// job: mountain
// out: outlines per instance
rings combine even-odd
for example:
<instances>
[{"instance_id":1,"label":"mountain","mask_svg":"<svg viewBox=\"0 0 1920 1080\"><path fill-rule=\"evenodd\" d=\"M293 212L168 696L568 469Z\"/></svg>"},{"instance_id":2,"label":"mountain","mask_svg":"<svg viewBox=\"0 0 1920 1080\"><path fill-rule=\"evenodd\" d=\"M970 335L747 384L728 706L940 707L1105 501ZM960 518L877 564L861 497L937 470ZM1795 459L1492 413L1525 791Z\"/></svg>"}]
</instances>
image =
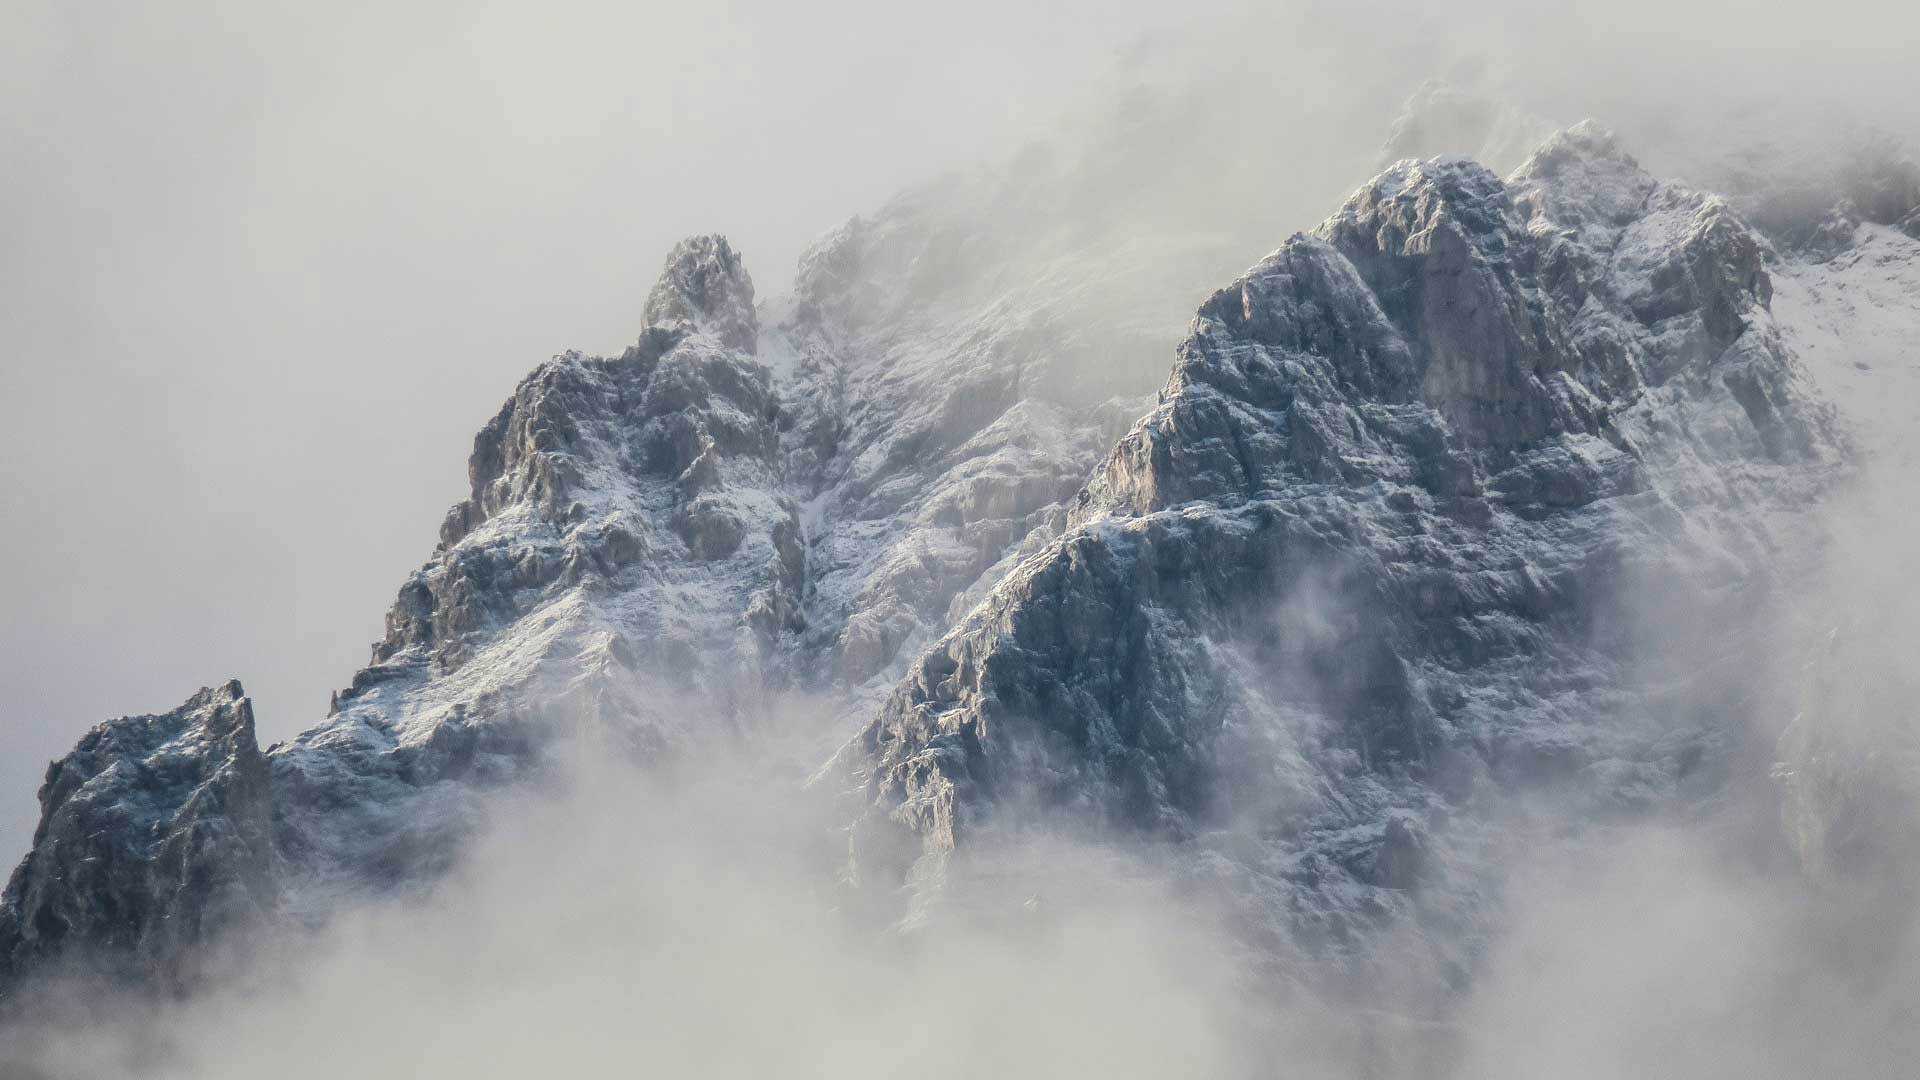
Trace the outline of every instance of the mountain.
<instances>
[{"instance_id":1,"label":"mountain","mask_svg":"<svg viewBox=\"0 0 1920 1080\"><path fill-rule=\"evenodd\" d=\"M0 970L10 974L55 959L76 946L117 954L148 970L164 968L219 929L274 911L277 899L272 871L270 774L257 743L251 706L237 682L202 690L171 713L111 720L90 730L67 757L50 765L39 795L43 813L30 853L13 874L0 905Z\"/></svg>"},{"instance_id":2,"label":"mountain","mask_svg":"<svg viewBox=\"0 0 1920 1080\"><path fill-rule=\"evenodd\" d=\"M1806 516L1846 466L1848 441L1789 346L1814 331L1781 325L1769 307L1785 257L1724 199L1653 179L1605 131L1585 124L1549 138L1506 180L1463 158L1397 161L1313 232L1297 236L1202 304L1158 398L1160 315L1220 253L1181 229L1095 232L1070 196L1111 161L1033 158L915 191L831 234L803 258L792 295L764 302L726 239L694 236L675 248L645 302L638 341L616 358L563 354L535 369L474 440L469 497L449 512L432 558L403 584L372 657L314 728L262 752L239 683L201 692L175 712L103 723L49 771L35 844L0 900L0 975L14 977L59 960L171 980L206 940L257 920L321 922L347 898L429 883L457 857L498 789L557 778L561 751L578 746L661 770L769 745L826 796L848 797L853 885L910 922L928 915L973 845L1056 820L1150 840L1240 897L1255 937L1355 947L1386 919L1475 921L1502 825L1531 792L1549 788L1606 817L1711 799L1742 766L1729 709L1760 655L1741 638L1807 545ZM1802 327L1849 322L1814 285L1795 285ZM1679 646L1718 635L1721 666L1678 669Z\"/></svg>"},{"instance_id":3,"label":"mountain","mask_svg":"<svg viewBox=\"0 0 1920 1080\"><path fill-rule=\"evenodd\" d=\"M1823 100L1801 98L1773 88L1758 97L1727 106L1673 110L1668 102L1635 100L1630 89L1609 111L1655 169L1721 195L1782 254L1798 262L1818 262L1850 248L1859 228L1881 226L1920 239L1920 158L1901 136ZM1382 150L1386 161L1448 154L1467 155L1500 171L1519 166L1536 144L1562 126L1553 119L1564 104L1529 93L1523 83L1492 65L1470 66L1454 78L1428 80L1403 102Z\"/></svg>"},{"instance_id":4,"label":"mountain","mask_svg":"<svg viewBox=\"0 0 1920 1080\"><path fill-rule=\"evenodd\" d=\"M866 877L934 883L970 838L1021 828L1038 812L1065 812L1183 843L1210 873L1225 873L1278 940L1312 933L1352 942L1383 913L1460 904L1489 885L1485 860L1504 806L1542 789L1599 818L1718 792L1745 722L1738 687L1758 684L1738 633L1795 546L1796 512L1814 504L1843 459L1843 439L1773 324L1764 243L1718 198L1653 180L1605 132L1586 124L1550 138L1506 181L1461 158L1396 163L1311 234L1298 235L1202 306L1158 403L1119 443L1077 499L1064 534L1013 570L911 673L845 757L867 799L854 854ZM1661 657L1715 628L1720 667L1675 671Z\"/></svg>"}]
</instances>

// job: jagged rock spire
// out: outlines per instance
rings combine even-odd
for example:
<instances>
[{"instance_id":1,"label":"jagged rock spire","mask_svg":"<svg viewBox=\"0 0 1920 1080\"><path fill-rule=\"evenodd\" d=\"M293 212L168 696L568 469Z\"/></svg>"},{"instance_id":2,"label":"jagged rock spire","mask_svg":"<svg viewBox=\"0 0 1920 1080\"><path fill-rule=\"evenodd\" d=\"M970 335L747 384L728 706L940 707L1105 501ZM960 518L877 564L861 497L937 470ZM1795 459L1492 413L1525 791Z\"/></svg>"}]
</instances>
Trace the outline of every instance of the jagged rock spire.
<instances>
[{"instance_id":1,"label":"jagged rock spire","mask_svg":"<svg viewBox=\"0 0 1920 1080\"><path fill-rule=\"evenodd\" d=\"M67 757L51 764L39 795L43 813L30 854L14 873L0 902L0 984L38 960L55 955L161 975L184 948L273 905L268 764L256 740L252 707L239 682L201 690L169 713L114 719L93 728Z\"/></svg>"},{"instance_id":2,"label":"jagged rock spire","mask_svg":"<svg viewBox=\"0 0 1920 1080\"><path fill-rule=\"evenodd\" d=\"M756 352L758 333L753 284L740 258L723 236L711 233L682 240L670 253L660 276L646 302L644 316L648 326L684 320L731 347L750 353Z\"/></svg>"},{"instance_id":3,"label":"jagged rock spire","mask_svg":"<svg viewBox=\"0 0 1920 1080\"><path fill-rule=\"evenodd\" d=\"M1553 138L1510 182L1459 158L1396 162L1312 234L1299 234L1201 306L1157 406L1127 433L1080 497L1059 537L1018 563L916 663L843 758L863 804L852 831L853 879L894 886L939 881L949 853L1040 805L1207 849L1219 835L1250 844L1222 857L1286 902L1272 910L1311 912L1311 929L1370 926L1434 866L1481 874L1465 845L1445 855L1447 806L1480 784L1583 775L1564 791L1597 807L1686 795L1687 758L1665 759L1649 787L1599 763L1660 760L1695 716L1665 713L1677 696L1636 683L1627 649L1733 623L1760 594L1724 588L1713 569L1747 529L1763 530L1819 493L1834 448L1825 408L1806 391L1769 311L1760 240L1717 198L1653 180L1594 125ZM1661 597L1660 614L1622 634L1588 632L1628 586ZM1745 693L1754 676L1729 670L1701 677L1700 693ZM1619 719L1636 709L1659 720L1653 745ZM1716 746L1725 734L1706 725L1688 736Z\"/></svg>"}]
</instances>

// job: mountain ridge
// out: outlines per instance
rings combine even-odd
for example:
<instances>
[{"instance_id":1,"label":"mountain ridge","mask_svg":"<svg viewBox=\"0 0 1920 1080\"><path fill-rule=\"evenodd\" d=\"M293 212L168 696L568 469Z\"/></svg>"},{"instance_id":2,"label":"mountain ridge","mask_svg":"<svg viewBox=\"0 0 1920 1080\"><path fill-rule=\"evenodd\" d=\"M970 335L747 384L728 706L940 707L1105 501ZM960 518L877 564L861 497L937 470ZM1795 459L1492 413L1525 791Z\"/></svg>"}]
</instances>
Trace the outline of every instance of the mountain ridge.
<instances>
[{"instance_id":1,"label":"mountain ridge","mask_svg":"<svg viewBox=\"0 0 1920 1080\"><path fill-rule=\"evenodd\" d=\"M486 792L543 775L556 740L586 737L625 757L654 763L777 725L784 695L807 694L832 715L877 715L822 774L857 791L852 876L885 889L907 881L922 904L971 820L1030 797L1096 808L1100 817L1188 843L1239 817L1264 818L1282 840L1235 864L1266 924L1297 902L1336 937L1407 906L1428 876L1475 872L1472 836L1443 826L1459 791L1595 761L1619 773L1594 798L1635 804L1670 796L1710 753L1713 733L1624 749L1555 709L1607 682L1605 652L1555 637L1622 568L1569 557L1622 539L1697 559L1719 586L1759 563L1771 525L1747 527L1735 504L1776 507L1815 497L1845 449L1768 316L1767 247L1723 201L1652 180L1605 132L1586 124L1552 138L1508 181L1455 158L1392 165L1313 234L1296 237L1203 305L1156 405L1069 376L1058 321L1014 286L957 304L871 295L903 281L939 281L954 241L906 221L854 222L806 255L792 298L756 308L751 278L723 237L694 237L675 247L647 301L640 340L616 358L562 354L531 372L474 441L470 497L449 511L434 558L404 583L371 659L315 728L261 753L238 683L227 684L233 760L270 776L270 844L250 816L237 856L210 849L219 880L243 880L252 905L205 902L206 926L131 942L150 975L229 921L270 914L321 920L341 895L415 885L447 866L480 820ZM15 975L68 942L116 953L128 946L99 918L47 934L56 846L106 820L50 783L42 828L0 906L0 967ZM1462 719L1489 688L1460 675L1547 656L1585 672ZM1225 703L1230 746L1181 735L1185 722ZM1020 728L1024 708L1073 718L1079 743ZM1278 603L1277 624L1238 642L1252 600ZM100 893L142 900L153 887L133 873ZM1304 697L1260 693L1274 671L1298 677ZM1252 808L1220 805L1222 797L1264 785ZM1529 708L1553 721L1532 734L1514 718ZM206 691L167 717L200 715ZM173 832L206 833L190 813Z\"/></svg>"}]
</instances>

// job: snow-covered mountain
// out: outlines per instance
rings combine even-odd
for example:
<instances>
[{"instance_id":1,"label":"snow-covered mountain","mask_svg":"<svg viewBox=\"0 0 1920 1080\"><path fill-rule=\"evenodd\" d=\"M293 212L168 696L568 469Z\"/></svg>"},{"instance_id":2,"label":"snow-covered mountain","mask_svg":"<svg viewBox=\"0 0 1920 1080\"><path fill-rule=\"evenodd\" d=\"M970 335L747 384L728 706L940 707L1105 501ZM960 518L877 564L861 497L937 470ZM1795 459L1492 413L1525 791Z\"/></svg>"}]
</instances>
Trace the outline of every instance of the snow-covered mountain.
<instances>
[{"instance_id":1,"label":"snow-covered mountain","mask_svg":"<svg viewBox=\"0 0 1920 1080\"><path fill-rule=\"evenodd\" d=\"M1746 224L1734 203L1651 177L1606 131L1584 124L1546 139L1506 180L1462 157L1397 161L1312 232L1298 235L1202 304L1164 385L1164 317L1219 250L1178 231L1090 232L1068 196L1101 161L1031 161L913 192L831 234L803 259L792 295L760 302L740 256L721 236L692 237L675 248L646 302L638 342L617 357L559 356L536 368L474 440L470 497L449 511L434 556L403 585L371 658L312 729L262 752L239 683L203 691L174 712L107 721L49 770L35 844L0 900L0 974L78 958L167 977L200 942L256 920L322 920L346 898L429 881L456 857L494 790L548 776L558 747L583 743L654 768L770 741L847 806L853 886L925 917L975 840L1057 819L1149 838L1238 891L1256 937L1350 946L1387 921L1474 920L1502 815L1544 785L1601 816L1708 799L1739 766L1726 698L1746 675L1738 629L1808 548L1807 516L1849 461L1849 440L1820 393L1843 397L1853 337L1871 327L1892 371L1911 364L1920 242L1865 220L1846 244L1785 249ZM1732 627L1721 668L1679 672L1662 663L1663 644Z\"/></svg>"},{"instance_id":2,"label":"snow-covered mountain","mask_svg":"<svg viewBox=\"0 0 1920 1080\"><path fill-rule=\"evenodd\" d=\"M1456 904L1490 887L1477 866L1504 805L1545 787L1596 817L1717 791L1747 716L1697 707L1750 677L1737 636L1720 647L1730 667L1669 671L1659 653L1709 627L1738 628L1798 543L1795 512L1814 503L1843 458L1841 439L1770 316L1763 243L1720 199L1653 180L1603 131L1586 124L1550 138L1507 180L1458 158L1394 164L1313 233L1297 236L1203 305L1159 403L1120 442L1076 501L1066 532L1016 568L914 669L849 755L871 801L856 851L875 876L939 883L941 865L976 832L1021 827L1036 807L1080 809L1111 825L1177 839L1215 873L1228 873L1281 940L1311 928L1349 942L1385 911Z\"/></svg>"}]
</instances>

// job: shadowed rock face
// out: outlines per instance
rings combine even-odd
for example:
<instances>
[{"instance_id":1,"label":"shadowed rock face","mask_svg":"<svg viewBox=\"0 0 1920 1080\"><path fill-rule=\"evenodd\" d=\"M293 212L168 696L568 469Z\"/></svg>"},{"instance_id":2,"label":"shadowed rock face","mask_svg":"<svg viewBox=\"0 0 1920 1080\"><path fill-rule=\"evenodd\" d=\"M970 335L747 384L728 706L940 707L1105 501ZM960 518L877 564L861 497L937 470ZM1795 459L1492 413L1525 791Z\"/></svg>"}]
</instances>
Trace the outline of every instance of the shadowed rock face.
<instances>
[{"instance_id":1,"label":"shadowed rock face","mask_svg":"<svg viewBox=\"0 0 1920 1080\"><path fill-rule=\"evenodd\" d=\"M1195 840L1209 867L1248 879L1241 893L1267 920L1339 934L1425 890L1471 892L1478 812L1502 795L1541 783L1567 788L1597 815L1671 801L1709 782L1729 733L1681 703L1720 686L1654 694L1660 647L1754 604L1782 526L1767 515L1813 499L1838 454L1825 409L1810 398L1771 324L1759 244L1719 200L1652 181L1598 129L1583 126L1553 139L1505 183L1468 161L1400 162L1312 234L1297 236L1202 306L1158 405L1124 437L1080 497L1065 535L1020 565L916 666L846 757L869 800L855 833L855 870L869 881L929 880L970 834L1058 812L1128 830ZM1640 609L1652 596L1674 606L1655 617Z\"/></svg>"},{"instance_id":2,"label":"shadowed rock face","mask_svg":"<svg viewBox=\"0 0 1920 1080\"><path fill-rule=\"evenodd\" d=\"M650 325L620 357L560 355L532 372L476 438L469 466L471 495L447 514L436 555L402 587L369 667L335 698L330 719L273 752L277 839L293 872L399 884L430 878L472 827L485 789L538 771L549 748L561 739L587 738L648 762L683 752L704 733L737 731L758 724L770 693L793 677L782 644L794 634L804 566L796 504L783 489L778 399L768 368L753 357L757 332L751 280L724 237L702 235L673 249L646 306Z\"/></svg>"},{"instance_id":3,"label":"shadowed rock face","mask_svg":"<svg viewBox=\"0 0 1920 1080\"><path fill-rule=\"evenodd\" d=\"M237 682L200 691L171 713L111 720L92 729L68 756L51 764L38 797L43 811L31 853L14 873L0 904L0 976L9 976L55 955L76 963L99 962L109 970L168 976L172 958L221 929L273 908L268 764L256 742L251 704Z\"/></svg>"}]
</instances>

